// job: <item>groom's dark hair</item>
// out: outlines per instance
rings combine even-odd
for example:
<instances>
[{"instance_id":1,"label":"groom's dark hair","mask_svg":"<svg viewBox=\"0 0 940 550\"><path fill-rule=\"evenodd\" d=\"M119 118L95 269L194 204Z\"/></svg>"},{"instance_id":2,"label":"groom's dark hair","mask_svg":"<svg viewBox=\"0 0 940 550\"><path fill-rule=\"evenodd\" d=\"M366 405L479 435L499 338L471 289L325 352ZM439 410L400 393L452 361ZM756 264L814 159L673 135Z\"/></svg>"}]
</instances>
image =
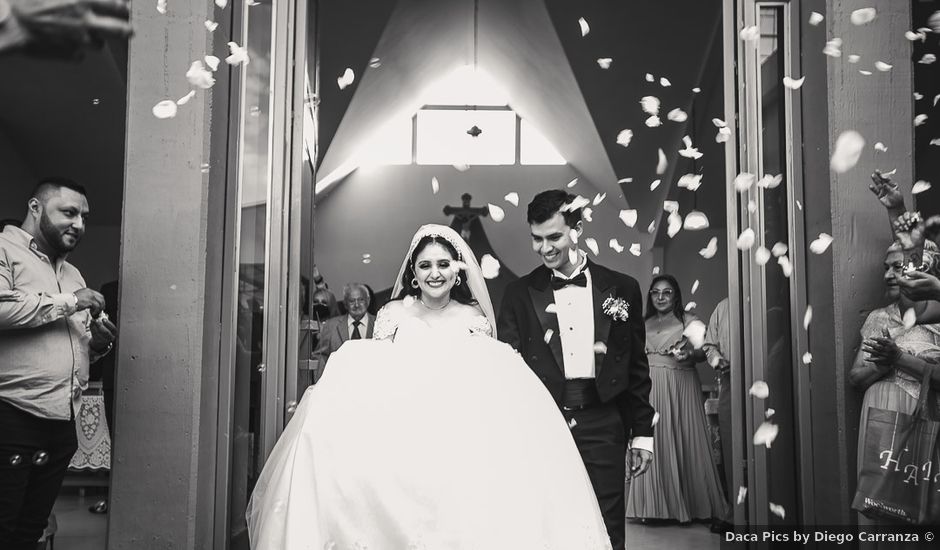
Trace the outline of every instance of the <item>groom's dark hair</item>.
<instances>
[{"instance_id":1,"label":"groom's dark hair","mask_svg":"<svg viewBox=\"0 0 940 550\"><path fill-rule=\"evenodd\" d=\"M530 225L543 223L551 218L557 212L561 212L568 227L574 228L582 219L581 207L573 210L566 209L562 212L562 207L567 204L570 204L578 197L563 190L555 190L544 191L536 195L528 205L527 216L527 220Z\"/></svg>"}]
</instances>

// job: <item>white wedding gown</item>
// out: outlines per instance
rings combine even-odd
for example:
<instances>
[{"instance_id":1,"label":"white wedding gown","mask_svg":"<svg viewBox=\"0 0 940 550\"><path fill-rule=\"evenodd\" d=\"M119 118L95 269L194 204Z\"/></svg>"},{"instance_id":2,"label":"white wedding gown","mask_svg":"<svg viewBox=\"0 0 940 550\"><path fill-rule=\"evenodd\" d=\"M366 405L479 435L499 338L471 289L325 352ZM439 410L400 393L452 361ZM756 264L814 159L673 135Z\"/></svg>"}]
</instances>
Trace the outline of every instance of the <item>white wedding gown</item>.
<instances>
[{"instance_id":1,"label":"white wedding gown","mask_svg":"<svg viewBox=\"0 0 940 550\"><path fill-rule=\"evenodd\" d=\"M599 550L611 547L590 481L567 425L546 389L511 347L479 332L489 327L484 316L457 326L432 328L416 318L397 323L385 317L376 323L376 335L389 331L389 322L397 327L396 339L349 341L333 354L321 382L308 389L268 460L253 493L248 512L251 547L257 550L334 550L357 549L384 550Z\"/></svg>"}]
</instances>

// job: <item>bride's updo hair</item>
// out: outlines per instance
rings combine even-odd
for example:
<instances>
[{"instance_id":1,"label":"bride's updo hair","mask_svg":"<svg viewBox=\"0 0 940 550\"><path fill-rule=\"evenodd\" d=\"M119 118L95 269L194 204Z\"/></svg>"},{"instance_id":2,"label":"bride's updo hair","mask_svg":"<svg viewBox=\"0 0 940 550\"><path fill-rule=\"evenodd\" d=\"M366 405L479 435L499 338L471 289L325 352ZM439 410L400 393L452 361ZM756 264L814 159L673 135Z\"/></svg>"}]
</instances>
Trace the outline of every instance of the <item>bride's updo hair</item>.
<instances>
[{"instance_id":1,"label":"bride's updo hair","mask_svg":"<svg viewBox=\"0 0 940 550\"><path fill-rule=\"evenodd\" d=\"M412 281L415 277L414 264L418 255L430 244L437 244L447 250L453 260L458 262L459 256L456 247L443 237L438 235L427 235L419 240L414 249L402 276L402 290L396 298L402 299L406 296L420 297L421 289L412 287ZM450 290L450 297L459 303L467 305L476 305L477 301L473 297L469 288L467 275L464 269L458 270L458 275L463 283L459 285L454 285Z\"/></svg>"}]
</instances>

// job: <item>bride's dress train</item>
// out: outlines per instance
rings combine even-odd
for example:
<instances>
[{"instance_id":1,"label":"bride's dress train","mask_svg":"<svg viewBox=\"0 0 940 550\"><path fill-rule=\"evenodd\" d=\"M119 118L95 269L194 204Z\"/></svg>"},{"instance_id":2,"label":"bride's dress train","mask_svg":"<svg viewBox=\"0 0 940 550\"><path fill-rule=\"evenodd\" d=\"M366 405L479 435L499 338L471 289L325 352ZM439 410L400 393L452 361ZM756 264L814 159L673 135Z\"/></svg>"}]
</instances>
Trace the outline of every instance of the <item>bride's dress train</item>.
<instances>
[{"instance_id":1,"label":"bride's dress train","mask_svg":"<svg viewBox=\"0 0 940 550\"><path fill-rule=\"evenodd\" d=\"M395 340L351 340L332 356L322 381L308 390L270 456L252 496L248 514L252 545L254 549L489 550L598 550L611 548L591 484L565 421L546 389L512 348L489 337L470 333L466 327L432 328L414 318L401 324Z\"/></svg>"}]
</instances>

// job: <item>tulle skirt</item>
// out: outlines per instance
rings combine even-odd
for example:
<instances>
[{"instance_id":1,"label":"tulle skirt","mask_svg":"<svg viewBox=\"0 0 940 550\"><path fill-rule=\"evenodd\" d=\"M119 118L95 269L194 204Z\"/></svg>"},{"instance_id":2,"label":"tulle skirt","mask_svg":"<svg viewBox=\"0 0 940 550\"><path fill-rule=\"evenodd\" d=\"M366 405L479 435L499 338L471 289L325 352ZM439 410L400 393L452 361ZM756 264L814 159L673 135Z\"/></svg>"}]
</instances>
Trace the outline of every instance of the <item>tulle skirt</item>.
<instances>
[{"instance_id":1,"label":"tulle skirt","mask_svg":"<svg viewBox=\"0 0 940 550\"><path fill-rule=\"evenodd\" d=\"M492 550L528 549L587 550L611 548L591 484L567 425L544 386L511 347L485 336L458 336L429 330L419 338L401 338L397 341L349 341L331 357L321 382L308 389L268 460L255 489L247 512L252 549L276 550L369 548L375 550L417 549Z\"/></svg>"}]
</instances>

